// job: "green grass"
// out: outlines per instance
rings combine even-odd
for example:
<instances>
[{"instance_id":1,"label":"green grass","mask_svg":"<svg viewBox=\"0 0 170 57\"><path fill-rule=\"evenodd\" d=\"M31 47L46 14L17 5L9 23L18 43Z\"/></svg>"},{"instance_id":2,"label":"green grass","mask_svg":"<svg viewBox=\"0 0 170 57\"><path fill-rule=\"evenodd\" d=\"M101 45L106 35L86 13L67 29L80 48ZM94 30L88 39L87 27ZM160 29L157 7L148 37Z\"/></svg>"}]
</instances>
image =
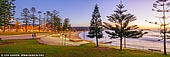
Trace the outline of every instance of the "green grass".
<instances>
[{"instance_id":1,"label":"green grass","mask_svg":"<svg viewBox=\"0 0 170 57\"><path fill-rule=\"evenodd\" d=\"M8 44L0 45L0 53L45 53L46 57L170 57L170 55L164 56L163 53L147 51L131 49L125 49L121 52L120 50L119 52L119 49L114 48L98 47L100 48L95 47L95 44L87 44L79 46L74 47L72 46L54 46L38 44L38 43L35 39L32 39L28 40L8 40L0 41L0 43L9 42L13 42L12 44Z\"/></svg>"},{"instance_id":2,"label":"green grass","mask_svg":"<svg viewBox=\"0 0 170 57\"><path fill-rule=\"evenodd\" d=\"M34 32L0 32L0 35L15 35L28 34L32 34ZM48 32L36 32L34 33L43 34Z\"/></svg>"}]
</instances>

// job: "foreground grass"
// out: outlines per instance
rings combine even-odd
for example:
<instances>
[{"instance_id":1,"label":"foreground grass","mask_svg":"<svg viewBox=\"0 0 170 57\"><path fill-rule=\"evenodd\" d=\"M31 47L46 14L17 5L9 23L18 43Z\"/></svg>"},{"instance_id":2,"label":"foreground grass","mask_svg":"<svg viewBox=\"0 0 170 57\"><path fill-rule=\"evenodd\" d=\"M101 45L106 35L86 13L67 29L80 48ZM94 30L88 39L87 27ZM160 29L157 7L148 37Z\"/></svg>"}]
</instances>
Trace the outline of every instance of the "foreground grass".
<instances>
[{"instance_id":1,"label":"foreground grass","mask_svg":"<svg viewBox=\"0 0 170 57\"><path fill-rule=\"evenodd\" d=\"M0 35L15 35L28 34L32 34L33 32L0 32ZM49 32L36 32L34 33L42 34L47 33Z\"/></svg>"},{"instance_id":2,"label":"foreground grass","mask_svg":"<svg viewBox=\"0 0 170 57\"><path fill-rule=\"evenodd\" d=\"M11 42L10 44L1 44L0 47L0 53L45 53L46 57L170 57L170 55L165 56L161 53L148 51L136 50L128 49L124 49L121 53L118 49L114 48L106 48L104 47L96 48L94 44L87 44L80 46L75 47L71 46L54 46L44 45L38 44L36 40L35 39L31 39L29 40L10 40L0 41L0 43Z\"/></svg>"}]
</instances>

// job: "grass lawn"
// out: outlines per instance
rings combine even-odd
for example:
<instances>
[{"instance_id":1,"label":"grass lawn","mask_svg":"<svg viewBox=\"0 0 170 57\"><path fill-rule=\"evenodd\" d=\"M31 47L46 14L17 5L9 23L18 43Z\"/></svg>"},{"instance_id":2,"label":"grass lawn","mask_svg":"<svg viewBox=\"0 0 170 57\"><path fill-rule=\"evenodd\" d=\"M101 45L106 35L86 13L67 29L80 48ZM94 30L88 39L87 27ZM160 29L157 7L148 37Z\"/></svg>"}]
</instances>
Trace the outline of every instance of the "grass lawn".
<instances>
[{"instance_id":1,"label":"grass lawn","mask_svg":"<svg viewBox=\"0 0 170 57\"><path fill-rule=\"evenodd\" d=\"M32 39L28 40L8 40L0 41L0 53L45 53L46 57L170 57L170 55L164 56L163 53L147 51L139 50L129 49L125 49L121 52L118 50L120 49L112 48L101 47L97 48L96 49L95 44L87 44L80 46L75 47L71 46L53 46L38 44L38 43L35 39Z\"/></svg>"},{"instance_id":2,"label":"grass lawn","mask_svg":"<svg viewBox=\"0 0 170 57\"><path fill-rule=\"evenodd\" d=\"M32 34L33 32L0 32L0 35L14 35L27 34ZM36 32L34 33L42 34L47 33L49 32Z\"/></svg>"}]
</instances>

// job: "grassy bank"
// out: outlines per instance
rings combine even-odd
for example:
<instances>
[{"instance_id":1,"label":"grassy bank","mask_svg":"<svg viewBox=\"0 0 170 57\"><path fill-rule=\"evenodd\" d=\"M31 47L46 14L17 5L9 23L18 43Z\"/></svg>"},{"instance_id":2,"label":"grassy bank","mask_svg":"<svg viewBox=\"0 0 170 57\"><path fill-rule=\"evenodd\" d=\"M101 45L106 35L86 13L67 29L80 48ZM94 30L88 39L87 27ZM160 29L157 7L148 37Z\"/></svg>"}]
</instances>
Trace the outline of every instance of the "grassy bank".
<instances>
[{"instance_id":1,"label":"grassy bank","mask_svg":"<svg viewBox=\"0 0 170 57\"><path fill-rule=\"evenodd\" d=\"M0 41L0 53L45 53L46 57L170 57L170 55L166 56L163 55L163 53L154 52L148 51L129 49L125 49L121 52L120 53L119 49L113 48L109 48L103 47L97 48L96 49L95 44L87 44L80 46L76 47L68 46L70 47L66 46L54 46L44 45L38 44L36 40L35 39L31 39L29 40L10 40Z\"/></svg>"}]
</instances>

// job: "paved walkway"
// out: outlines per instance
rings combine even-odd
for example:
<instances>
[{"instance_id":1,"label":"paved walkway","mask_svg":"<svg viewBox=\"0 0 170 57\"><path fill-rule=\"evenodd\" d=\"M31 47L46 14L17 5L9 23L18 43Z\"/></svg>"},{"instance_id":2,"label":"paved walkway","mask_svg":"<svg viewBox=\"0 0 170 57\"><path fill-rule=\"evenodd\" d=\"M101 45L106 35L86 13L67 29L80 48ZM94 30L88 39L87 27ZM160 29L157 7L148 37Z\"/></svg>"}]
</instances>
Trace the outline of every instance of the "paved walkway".
<instances>
[{"instance_id":1,"label":"paved walkway","mask_svg":"<svg viewBox=\"0 0 170 57\"><path fill-rule=\"evenodd\" d=\"M43 44L52 45L68 46L80 46L81 44L85 44L90 42L84 41L79 37L79 35L80 31L76 31L78 32L72 32L71 34L71 38L56 37L51 37L56 34L48 35L50 34L37 34L36 38L38 38L37 41ZM0 36L1 40L14 40L18 39L16 40L21 39L31 39L32 38L32 34L24 34L20 35L11 35L5 36L7 35L3 36L2 35Z\"/></svg>"},{"instance_id":2,"label":"paved walkway","mask_svg":"<svg viewBox=\"0 0 170 57\"><path fill-rule=\"evenodd\" d=\"M20 35L10 35L6 36L8 35L3 36L3 35L0 36L1 40L9 40L22 39L29 39L33 38L32 35L33 34L24 34ZM45 36L49 34L37 34L36 37L37 38L45 37Z\"/></svg>"},{"instance_id":3,"label":"paved walkway","mask_svg":"<svg viewBox=\"0 0 170 57\"><path fill-rule=\"evenodd\" d=\"M80 32L72 32L71 34L71 38L70 38L56 37L51 37L54 35L49 35L49 36L38 39L37 41L44 44L50 45L54 45L67 46L80 46L80 45L89 43L89 42L81 40L79 36L78 36ZM71 39L71 42L70 40Z\"/></svg>"}]
</instances>

